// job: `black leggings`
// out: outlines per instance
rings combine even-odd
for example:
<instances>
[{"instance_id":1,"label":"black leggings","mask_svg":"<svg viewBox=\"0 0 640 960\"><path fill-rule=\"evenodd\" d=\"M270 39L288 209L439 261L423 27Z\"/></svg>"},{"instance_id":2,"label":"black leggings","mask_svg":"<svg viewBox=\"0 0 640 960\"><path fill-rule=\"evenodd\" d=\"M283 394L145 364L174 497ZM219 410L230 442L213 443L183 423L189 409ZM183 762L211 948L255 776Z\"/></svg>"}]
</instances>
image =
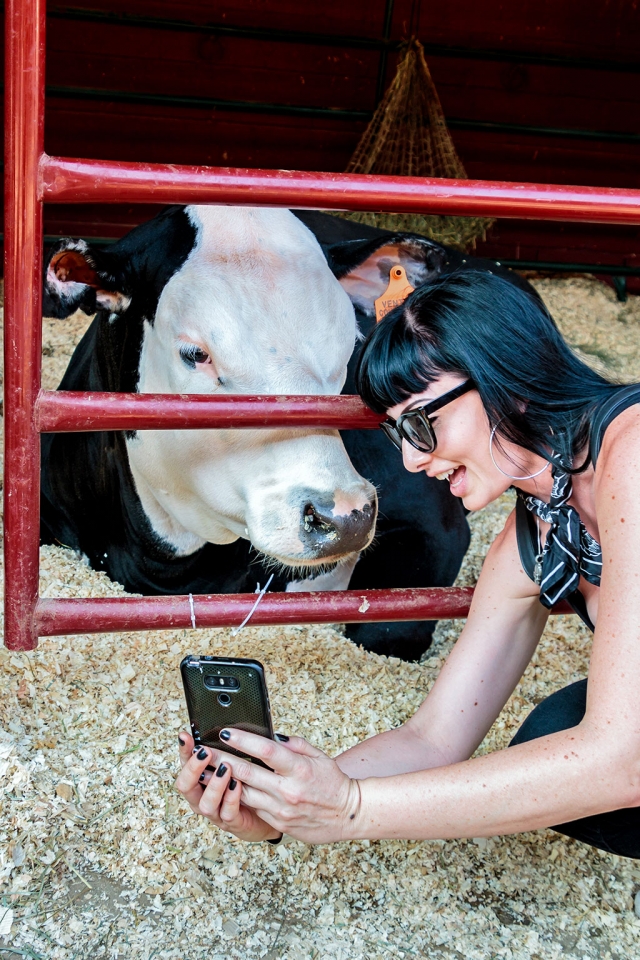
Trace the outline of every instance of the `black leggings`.
<instances>
[{"instance_id":1,"label":"black leggings","mask_svg":"<svg viewBox=\"0 0 640 960\"><path fill-rule=\"evenodd\" d=\"M554 830L611 853L640 860L640 806L609 812L553 826ZM586 707L587 680L582 680L557 691L535 707L509 745L522 743L575 726L582 720Z\"/></svg>"}]
</instances>

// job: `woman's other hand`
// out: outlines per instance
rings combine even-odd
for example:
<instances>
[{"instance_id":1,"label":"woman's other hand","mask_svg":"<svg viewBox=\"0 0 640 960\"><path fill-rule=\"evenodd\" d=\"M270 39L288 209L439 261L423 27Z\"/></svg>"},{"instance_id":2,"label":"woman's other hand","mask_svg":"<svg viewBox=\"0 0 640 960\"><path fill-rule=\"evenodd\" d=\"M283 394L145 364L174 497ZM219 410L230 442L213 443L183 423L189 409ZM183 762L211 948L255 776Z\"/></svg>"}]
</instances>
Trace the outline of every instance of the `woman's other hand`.
<instances>
[{"instance_id":1,"label":"woman's other hand","mask_svg":"<svg viewBox=\"0 0 640 960\"><path fill-rule=\"evenodd\" d=\"M335 761L300 737L286 738L281 736L275 741L233 728L221 731L221 738L243 753L262 760L271 770L231 755L223 761L231 765L233 777L243 783L243 804L250 808L258 819L271 825L274 831L285 833L305 842L321 843L351 839L360 803L360 785L342 772ZM213 750L213 763L218 763L225 754Z\"/></svg>"},{"instance_id":2,"label":"woman's other hand","mask_svg":"<svg viewBox=\"0 0 640 960\"><path fill-rule=\"evenodd\" d=\"M232 777L227 755L202 746L195 754L193 737L183 732L179 736L179 752L182 769L175 783L176 788L185 798L194 812L204 816L217 826L243 840L250 841L259 841L279 838L279 832L258 816L256 812L240 802L243 794L243 785ZM214 771L205 768L216 765Z\"/></svg>"}]
</instances>

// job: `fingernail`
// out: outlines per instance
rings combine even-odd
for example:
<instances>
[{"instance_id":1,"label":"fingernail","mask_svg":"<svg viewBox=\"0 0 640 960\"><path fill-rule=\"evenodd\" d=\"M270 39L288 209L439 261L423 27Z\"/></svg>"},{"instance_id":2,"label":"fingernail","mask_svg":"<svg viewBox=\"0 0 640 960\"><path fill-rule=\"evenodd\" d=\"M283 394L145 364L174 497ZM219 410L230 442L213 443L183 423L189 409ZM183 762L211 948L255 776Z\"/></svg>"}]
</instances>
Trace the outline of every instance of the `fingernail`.
<instances>
[{"instance_id":1,"label":"fingernail","mask_svg":"<svg viewBox=\"0 0 640 960\"><path fill-rule=\"evenodd\" d=\"M276 733L275 735L276 739L282 742L288 742L290 738L284 734Z\"/></svg>"},{"instance_id":2,"label":"fingernail","mask_svg":"<svg viewBox=\"0 0 640 960\"><path fill-rule=\"evenodd\" d=\"M221 730L220 734L219 735L220 739L225 741L229 741L231 736L230 731L226 730Z\"/></svg>"},{"instance_id":3,"label":"fingernail","mask_svg":"<svg viewBox=\"0 0 640 960\"><path fill-rule=\"evenodd\" d=\"M231 778L228 785L228 789L231 790L235 790L236 786L237 786L237 782L235 779Z\"/></svg>"},{"instance_id":4,"label":"fingernail","mask_svg":"<svg viewBox=\"0 0 640 960\"><path fill-rule=\"evenodd\" d=\"M205 774L204 772L200 775L199 780L201 782L203 782L205 779Z\"/></svg>"},{"instance_id":5,"label":"fingernail","mask_svg":"<svg viewBox=\"0 0 640 960\"><path fill-rule=\"evenodd\" d=\"M196 755L198 760L202 761L208 757L208 752L203 748L205 747L201 747Z\"/></svg>"},{"instance_id":6,"label":"fingernail","mask_svg":"<svg viewBox=\"0 0 640 960\"><path fill-rule=\"evenodd\" d=\"M219 767L216 773L216 777L223 777L225 773L226 773L228 768L227 767L223 762Z\"/></svg>"},{"instance_id":7,"label":"fingernail","mask_svg":"<svg viewBox=\"0 0 640 960\"><path fill-rule=\"evenodd\" d=\"M178 739L181 746L185 746L186 744L186 743L179 734L178 736Z\"/></svg>"}]
</instances>

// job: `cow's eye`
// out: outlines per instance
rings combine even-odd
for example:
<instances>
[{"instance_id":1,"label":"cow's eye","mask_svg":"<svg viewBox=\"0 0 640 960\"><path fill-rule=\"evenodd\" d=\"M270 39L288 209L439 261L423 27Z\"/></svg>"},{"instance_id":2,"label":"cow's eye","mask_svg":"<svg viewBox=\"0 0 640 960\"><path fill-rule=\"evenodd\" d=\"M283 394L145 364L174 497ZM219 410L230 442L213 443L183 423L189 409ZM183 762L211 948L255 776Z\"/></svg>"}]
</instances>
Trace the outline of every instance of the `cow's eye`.
<instances>
[{"instance_id":1,"label":"cow's eye","mask_svg":"<svg viewBox=\"0 0 640 960\"><path fill-rule=\"evenodd\" d=\"M196 364L204 364L211 361L209 355L195 344L191 343L182 343L179 348L180 357L187 366L195 368Z\"/></svg>"}]
</instances>

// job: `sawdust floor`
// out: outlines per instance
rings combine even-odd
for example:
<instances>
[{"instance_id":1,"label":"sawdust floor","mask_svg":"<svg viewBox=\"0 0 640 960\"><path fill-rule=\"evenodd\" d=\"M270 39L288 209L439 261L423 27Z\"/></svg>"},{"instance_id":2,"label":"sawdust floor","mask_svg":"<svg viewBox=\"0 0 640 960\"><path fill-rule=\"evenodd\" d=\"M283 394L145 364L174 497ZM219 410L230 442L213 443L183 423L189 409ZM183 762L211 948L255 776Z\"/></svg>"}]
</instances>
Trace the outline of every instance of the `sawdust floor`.
<instances>
[{"instance_id":1,"label":"sawdust floor","mask_svg":"<svg viewBox=\"0 0 640 960\"><path fill-rule=\"evenodd\" d=\"M299 732L332 754L361 738L403 722L420 704L459 631L459 621L440 625L435 643L420 665L367 655L330 627L248 628L235 639L224 629L49 639L32 654L0 653L0 957L213 960L266 957L275 960L420 957L479 960L491 958L640 958L640 920L633 912L634 897L640 888L640 865L594 850L549 831L502 838L437 842L364 842L311 847L292 841L275 848L234 841L191 813L171 788L177 767L176 735L186 721L177 665L188 651L253 656L265 662L278 730ZM610 289L589 278L535 281L569 339L589 358L622 378L640 378L640 297L618 305ZM586 675L590 638L573 617L553 618L533 661L480 751L503 747L533 705L557 688ZM89 570L68 549L42 549L42 593L46 596L102 596L122 592L103 575ZM45 385L55 386L87 321L79 316L68 322L44 322ZM474 583L486 549L512 506L509 494L496 505L471 517L474 540L458 582Z\"/></svg>"}]
</instances>

